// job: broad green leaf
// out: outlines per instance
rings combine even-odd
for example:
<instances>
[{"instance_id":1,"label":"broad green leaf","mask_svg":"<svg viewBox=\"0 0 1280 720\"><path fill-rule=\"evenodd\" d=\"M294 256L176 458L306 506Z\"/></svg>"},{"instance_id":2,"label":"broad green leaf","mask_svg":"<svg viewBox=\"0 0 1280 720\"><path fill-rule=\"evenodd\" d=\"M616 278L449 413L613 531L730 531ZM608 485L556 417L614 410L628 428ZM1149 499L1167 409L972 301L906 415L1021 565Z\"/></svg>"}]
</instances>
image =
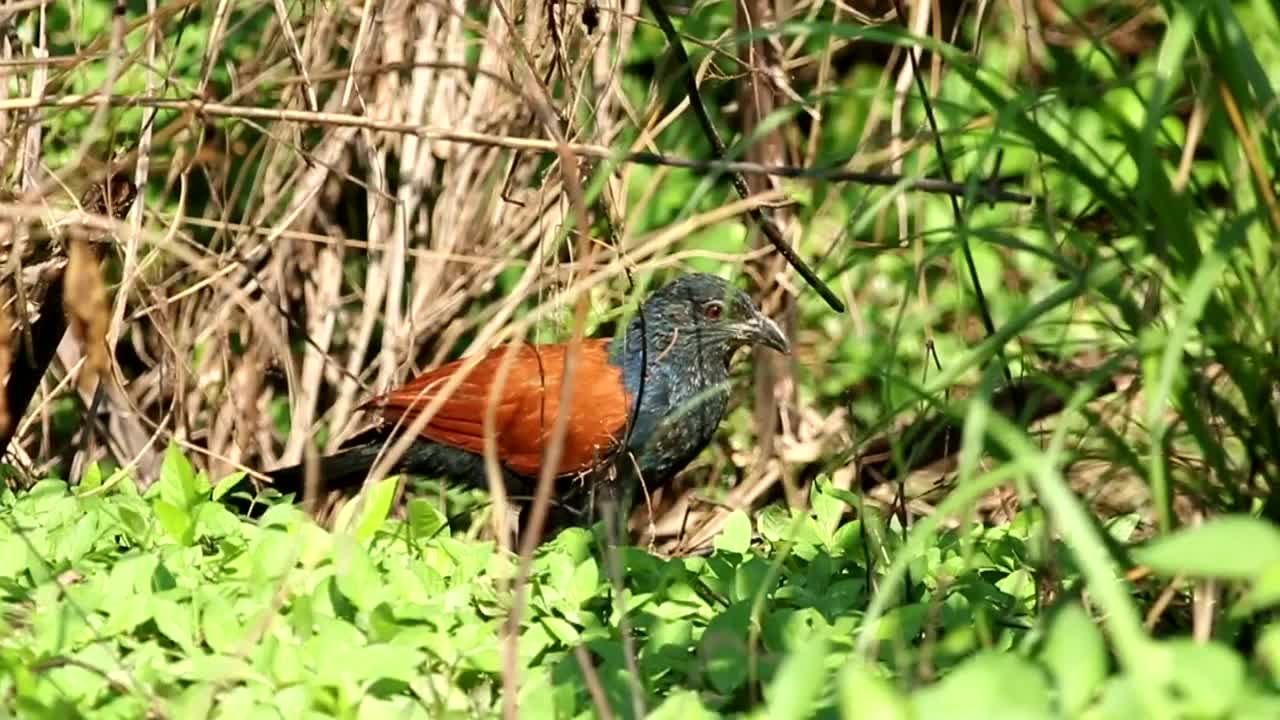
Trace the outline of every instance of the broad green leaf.
<instances>
[{"instance_id":1,"label":"broad green leaf","mask_svg":"<svg viewBox=\"0 0 1280 720\"><path fill-rule=\"evenodd\" d=\"M811 607L803 607L795 609L785 608L779 609L767 615L764 620L765 625L764 633L770 649L789 649L810 643L817 639L829 637L831 628L821 611Z\"/></svg>"},{"instance_id":2,"label":"broad green leaf","mask_svg":"<svg viewBox=\"0 0 1280 720\"><path fill-rule=\"evenodd\" d=\"M274 582L294 565L300 549L295 547L290 534L273 527L262 531L250 548L250 580L255 584L265 584Z\"/></svg>"},{"instance_id":3,"label":"broad green leaf","mask_svg":"<svg viewBox=\"0 0 1280 720\"><path fill-rule=\"evenodd\" d=\"M164 597L152 596L150 609L152 618L160 632L176 644L185 652L190 653L195 650L195 631L194 608L189 602L178 602Z\"/></svg>"},{"instance_id":4,"label":"broad green leaf","mask_svg":"<svg viewBox=\"0 0 1280 720\"><path fill-rule=\"evenodd\" d=\"M424 654L414 649L394 645L384 644L351 648L344 656L344 663L355 678L362 679L393 678L408 683L418 676L419 667L425 659Z\"/></svg>"},{"instance_id":5,"label":"broad green leaf","mask_svg":"<svg viewBox=\"0 0 1280 720\"><path fill-rule=\"evenodd\" d=\"M197 533L202 536L217 536L217 537L240 534L243 520L221 503L213 502L200 502L194 508L194 517Z\"/></svg>"},{"instance_id":6,"label":"broad green leaf","mask_svg":"<svg viewBox=\"0 0 1280 720\"><path fill-rule=\"evenodd\" d=\"M99 512L91 511L82 515L72 528L66 533L60 546L60 554L62 558L73 563L77 562L86 554L92 550L100 534L99 523Z\"/></svg>"},{"instance_id":7,"label":"broad green leaf","mask_svg":"<svg viewBox=\"0 0 1280 720\"><path fill-rule=\"evenodd\" d=\"M665 700L647 716L648 720L711 720L721 717L708 709L703 703L698 693L691 690L680 690L667 696Z\"/></svg>"},{"instance_id":8,"label":"broad green leaf","mask_svg":"<svg viewBox=\"0 0 1280 720\"><path fill-rule=\"evenodd\" d=\"M1106 532L1119 543L1128 543L1142 520L1142 514L1134 512L1108 519L1105 524Z\"/></svg>"},{"instance_id":9,"label":"broad green leaf","mask_svg":"<svg viewBox=\"0 0 1280 720\"><path fill-rule=\"evenodd\" d=\"M756 519L759 530L763 539L772 544L776 544L792 540L792 515L787 510L776 504L770 504L758 513Z\"/></svg>"},{"instance_id":10,"label":"broad green leaf","mask_svg":"<svg viewBox=\"0 0 1280 720\"><path fill-rule=\"evenodd\" d=\"M354 720L381 720L385 718L394 718L398 720L430 720L434 717L431 710L424 703L417 699L398 695L389 696L384 698L373 695L366 695L361 697L354 716Z\"/></svg>"},{"instance_id":11,"label":"broad green leaf","mask_svg":"<svg viewBox=\"0 0 1280 720\"><path fill-rule=\"evenodd\" d=\"M246 475L245 471L237 471L226 476L218 482L212 492L211 498L214 502L219 501L229 492L242 482Z\"/></svg>"},{"instance_id":12,"label":"broad green leaf","mask_svg":"<svg viewBox=\"0 0 1280 720\"><path fill-rule=\"evenodd\" d=\"M543 615L539 621L540 625L554 638L565 647L571 647L576 643L579 637L579 631L566 621L553 615Z\"/></svg>"},{"instance_id":13,"label":"broad green leaf","mask_svg":"<svg viewBox=\"0 0 1280 720\"><path fill-rule=\"evenodd\" d=\"M96 462L91 462L85 469L80 480L78 492L82 493L100 487L103 481L103 476L101 466Z\"/></svg>"},{"instance_id":14,"label":"broad green leaf","mask_svg":"<svg viewBox=\"0 0 1280 720\"><path fill-rule=\"evenodd\" d=\"M195 493L197 499L207 499L210 495L212 487L208 474L204 471L200 469L195 475L193 482Z\"/></svg>"},{"instance_id":15,"label":"broad green leaf","mask_svg":"<svg viewBox=\"0 0 1280 720\"><path fill-rule=\"evenodd\" d=\"M844 509L844 502L829 492L831 485L830 481L824 475L811 485L810 496L810 501L813 514L820 530L824 541L829 542L839 525Z\"/></svg>"},{"instance_id":16,"label":"broad green leaf","mask_svg":"<svg viewBox=\"0 0 1280 720\"><path fill-rule=\"evenodd\" d=\"M447 520L431 501L421 498L411 498L407 504L407 512L410 528L414 537L420 540L432 538L447 524Z\"/></svg>"},{"instance_id":17,"label":"broad green leaf","mask_svg":"<svg viewBox=\"0 0 1280 720\"><path fill-rule=\"evenodd\" d=\"M384 525L395 497L399 482L399 476L390 476L377 483L369 490L356 530L356 537L362 543L368 543Z\"/></svg>"},{"instance_id":18,"label":"broad green leaf","mask_svg":"<svg viewBox=\"0 0 1280 720\"><path fill-rule=\"evenodd\" d=\"M875 674L859 660L851 659L840 671L837 677L837 687L841 717L847 720L908 720L910 716L907 702L885 679Z\"/></svg>"},{"instance_id":19,"label":"broad green leaf","mask_svg":"<svg viewBox=\"0 0 1280 720\"><path fill-rule=\"evenodd\" d=\"M1186 703L1189 717L1223 717L1234 705L1245 689L1245 665L1243 659L1231 649L1216 642L1202 644L1188 638L1169 641L1165 645L1173 651L1172 681L1181 698Z\"/></svg>"},{"instance_id":20,"label":"broad green leaf","mask_svg":"<svg viewBox=\"0 0 1280 720\"><path fill-rule=\"evenodd\" d=\"M212 712L215 695L217 695L219 687L211 682L199 682L186 688L173 700L168 709L176 717L195 717L206 718L213 717Z\"/></svg>"},{"instance_id":21,"label":"broad green leaf","mask_svg":"<svg viewBox=\"0 0 1280 720\"><path fill-rule=\"evenodd\" d=\"M1143 717L1142 697L1138 691L1138 684L1152 682L1147 678L1135 678L1129 675L1112 675L1102 687L1102 695L1085 716L1089 720L1127 720L1131 717Z\"/></svg>"},{"instance_id":22,"label":"broad green leaf","mask_svg":"<svg viewBox=\"0 0 1280 720\"><path fill-rule=\"evenodd\" d=\"M539 718L561 718L573 717L572 711L575 707L575 689L565 683L552 681L550 666L537 666L526 673L522 673L522 681L519 688L518 703L520 717ZM461 718L466 713L459 713Z\"/></svg>"},{"instance_id":23,"label":"broad green leaf","mask_svg":"<svg viewBox=\"0 0 1280 720\"><path fill-rule=\"evenodd\" d=\"M987 652L966 660L934 686L917 692L911 699L915 716L921 720L985 720L998 717L1004 720L1038 720L1051 717L1049 688L1042 672L1022 658L1012 653Z\"/></svg>"},{"instance_id":24,"label":"broad green leaf","mask_svg":"<svg viewBox=\"0 0 1280 720\"><path fill-rule=\"evenodd\" d=\"M201 631L206 644L215 652L227 654L235 654L241 650L241 640L245 629L238 619L227 598L218 594L211 594L204 605L201 620Z\"/></svg>"},{"instance_id":25,"label":"broad green leaf","mask_svg":"<svg viewBox=\"0 0 1280 720\"><path fill-rule=\"evenodd\" d=\"M1134 551L1135 559L1162 574L1235 579L1255 579L1271 567L1280 564L1280 530L1273 524L1261 519L1242 515L1234 515L1212 519L1197 527L1187 528L1155 540L1148 545Z\"/></svg>"},{"instance_id":26,"label":"broad green leaf","mask_svg":"<svg viewBox=\"0 0 1280 720\"><path fill-rule=\"evenodd\" d=\"M382 597L381 587L382 583L377 570L364 545L358 542L353 542L349 536L339 535L335 536L334 557L335 579L338 589L358 607L362 609L369 609L375 606L378 598Z\"/></svg>"},{"instance_id":27,"label":"broad green leaf","mask_svg":"<svg viewBox=\"0 0 1280 720\"><path fill-rule=\"evenodd\" d=\"M216 683L252 682L257 683L267 683L267 678L262 676L251 665L240 658L232 655L224 655L196 653L189 659L191 677Z\"/></svg>"},{"instance_id":28,"label":"broad green leaf","mask_svg":"<svg viewBox=\"0 0 1280 720\"><path fill-rule=\"evenodd\" d=\"M825 664L828 646L827 638L819 635L802 644L793 647L782 663L765 693L768 707L768 717L777 720L801 720L811 716L812 709L827 683L827 674Z\"/></svg>"},{"instance_id":29,"label":"broad green leaf","mask_svg":"<svg viewBox=\"0 0 1280 720\"><path fill-rule=\"evenodd\" d=\"M718 550L741 554L745 553L749 550L752 533L751 520L743 510L734 510L729 516L721 533L714 541L714 547Z\"/></svg>"},{"instance_id":30,"label":"broad green leaf","mask_svg":"<svg viewBox=\"0 0 1280 720\"><path fill-rule=\"evenodd\" d=\"M1255 647L1255 656L1267 670L1272 684L1280 684L1280 623L1272 622L1261 631Z\"/></svg>"},{"instance_id":31,"label":"broad green leaf","mask_svg":"<svg viewBox=\"0 0 1280 720\"><path fill-rule=\"evenodd\" d=\"M748 669L748 649L747 644L750 603L743 602L731 606L712 620L704 632L700 641L699 657L704 659L706 672L712 686L720 693L733 692L746 681Z\"/></svg>"},{"instance_id":32,"label":"broad green leaf","mask_svg":"<svg viewBox=\"0 0 1280 720\"><path fill-rule=\"evenodd\" d=\"M752 557L742 562L734 569L733 584L730 589L731 599L735 601L752 601L758 593L768 592L773 588L764 588L765 582L768 576L770 567L768 562L760 558Z\"/></svg>"},{"instance_id":33,"label":"broad green leaf","mask_svg":"<svg viewBox=\"0 0 1280 720\"><path fill-rule=\"evenodd\" d=\"M1107 659L1104 641L1099 629L1079 605L1073 603L1063 607L1053 620L1041 658L1055 679L1060 706L1067 715L1075 715L1090 703L1106 678Z\"/></svg>"},{"instance_id":34,"label":"broad green leaf","mask_svg":"<svg viewBox=\"0 0 1280 720\"><path fill-rule=\"evenodd\" d=\"M580 607L595 596L599 590L600 573L595 558L588 557L575 568L569 587L570 595Z\"/></svg>"},{"instance_id":35,"label":"broad green leaf","mask_svg":"<svg viewBox=\"0 0 1280 720\"><path fill-rule=\"evenodd\" d=\"M190 546L194 540L194 525L191 518L186 509L172 504L163 499L156 499L152 504L155 515L161 526L174 542L184 546Z\"/></svg>"},{"instance_id":36,"label":"broad green leaf","mask_svg":"<svg viewBox=\"0 0 1280 720\"><path fill-rule=\"evenodd\" d=\"M352 532L360 543L368 543L386 521L398 484L399 476L390 476L380 481L347 502L339 512L334 522L335 532Z\"/></svg>"},{"instance_id":37,"label":"broad green leaf","mask_svg":"<svg viewBox=\"0 0 1280 720\"><path fill-rule=\"evenodd\" d=\"M194 468L175 442L170 442L166 450L157 484L160 499L177 508L187 509L196 502L199 497L196 485Z\"/></svg>"},{"instance_id":38,"label":"broad green leaf","mask_svg":"<svg viewBox=\"0 0 1280 720\"><path fill-rule=\"evenodd\" d=\"M1280 564L1269 566L1255 579L1254 584L1241 600L1237 607L1233 609L1233 614L1244 615L1273 607L1280 603Z\"/></svg>"},{"instance_id":39,"label":"broad green leaf","mask_svg":"<svg viewBox=\"0 0 1280 720\"><path fill-rule=\"evenodd\" d=\"M101 488L101 492L105 493L111 490L120 485L121 493L133 497L141 497L139 489L134 477L129 468L123 467L116 470L110 475Z\"/></svg>"},{"instance_id":40,"label":"broad green leaf","mask_svg":"<svg viewBox=\"0 0 1280 720\"><path fill-rule=\"evenodd\" d=\"M483 622L477 620L460 625L453 634L453 639L461 650L462 665L478 671L488 673L498 673L501 667L501 643L497 634L498 623L492 622Z\"/></svg>"},{"instance_id":41,"label":"broad green leaf","mask_svg":"<svg viewBox=\"0 0 1280 720\"><path fill-rule=\"evenodd\" d=\"M0 577L14 577L28 568L28 551L27 542L21 537L15 535L7 537L0 536Z\"/></svg>"}]
</instances>

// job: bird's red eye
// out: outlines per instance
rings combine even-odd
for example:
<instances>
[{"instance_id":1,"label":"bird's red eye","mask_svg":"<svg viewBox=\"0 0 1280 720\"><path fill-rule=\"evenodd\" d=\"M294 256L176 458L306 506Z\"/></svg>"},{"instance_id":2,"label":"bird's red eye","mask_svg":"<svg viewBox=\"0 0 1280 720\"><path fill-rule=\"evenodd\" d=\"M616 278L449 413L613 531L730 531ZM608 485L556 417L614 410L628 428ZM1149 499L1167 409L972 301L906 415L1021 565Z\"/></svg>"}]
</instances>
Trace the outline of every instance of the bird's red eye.
<instances>
[{"instance_id":1,"label":"bird's red eye","mask_svg":"<svg viewBox=\"0 0 1280 720\"><path fill-rule=\"evenodd\" d=\"M720 319L723 313L723 304L719 302L709 302L704 309L704 315L709 320L715 321Z\"/></svg>"}]
</instances>

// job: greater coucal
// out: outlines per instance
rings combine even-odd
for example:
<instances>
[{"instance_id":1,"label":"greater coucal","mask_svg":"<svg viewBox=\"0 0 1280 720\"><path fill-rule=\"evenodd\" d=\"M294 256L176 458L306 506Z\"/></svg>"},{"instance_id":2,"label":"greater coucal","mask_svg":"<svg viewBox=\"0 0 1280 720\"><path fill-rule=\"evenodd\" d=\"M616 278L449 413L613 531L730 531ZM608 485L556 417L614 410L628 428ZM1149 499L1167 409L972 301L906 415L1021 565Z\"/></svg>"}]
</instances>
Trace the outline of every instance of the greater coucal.
<instances>
[{"instance_id":1,"label":"greater coucal","mask_svg":"<svg viewBox=\"0 0 1280 720\"><path fill-rule=\"evenodd\" d=\"M562 480L583 476L586 485L605 484L611 500L626 502L639 481L652 489L670 480L708 445L727 411L729 367L734 352L745 345L761 344L788 354L789 342L775 322L760 313L746 294L712 274L684 274L650 295L621 337L584 340L580 346L561 457L554 474ZM495 445L508 491L515 496L534 487L560 406L567 344L524 345L516 350L496 402ZM483 458L485 409L507 348L503 345L486 354L445 401L396 465L394 471L456 480L483 487L487 485ZM350 440L342 449L318 462L322 490L349 489L361 485L397 423L407 428L466 361L457 359L365 403L361 408L381 415L382 426ZM298 464L268 472L277 491L302 495L306 467ZM600 471L611 463L615 472L603 476Z\"/></svg>"}]
</instances>

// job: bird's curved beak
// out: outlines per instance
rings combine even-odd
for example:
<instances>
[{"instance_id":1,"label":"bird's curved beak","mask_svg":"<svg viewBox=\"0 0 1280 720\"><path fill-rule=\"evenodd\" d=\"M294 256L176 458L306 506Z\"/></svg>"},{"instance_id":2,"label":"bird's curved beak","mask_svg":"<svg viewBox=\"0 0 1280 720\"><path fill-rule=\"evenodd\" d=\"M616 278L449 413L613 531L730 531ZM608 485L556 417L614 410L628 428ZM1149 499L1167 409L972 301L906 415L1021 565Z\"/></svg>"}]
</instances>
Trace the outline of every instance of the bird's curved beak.
<instances>
[{"instance_id":1,"label":"bird's curved beak","mask_svg":"<svg viewBox=\"0 0 1280 720\"><path fill-rule=\"evenodd\" d=\"M790 343L776 322L764 315L757 312L755 318L751 321L756 341L783 354L790 354Z\"/></svg>"}]
</instances>

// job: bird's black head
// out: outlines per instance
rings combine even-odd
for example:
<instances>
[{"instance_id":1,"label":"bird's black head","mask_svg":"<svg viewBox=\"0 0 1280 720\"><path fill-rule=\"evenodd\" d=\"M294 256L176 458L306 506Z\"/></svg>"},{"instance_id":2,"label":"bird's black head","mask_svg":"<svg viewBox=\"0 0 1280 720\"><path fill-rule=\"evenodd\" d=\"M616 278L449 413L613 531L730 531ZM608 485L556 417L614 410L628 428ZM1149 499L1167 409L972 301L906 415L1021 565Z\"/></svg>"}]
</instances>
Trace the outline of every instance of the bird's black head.
<instances>
[{"instance_id":1,"label":"bird's black head","mask_svg":"<svg viewBox=\"0 0 1280 720\"><path fill-rule=\"evenodd\" d=\"M714 275L698 273L681 276L655 291L645 302L642 309L643 328L638 317L632 323L629 332L644 332L650 352L662 355L696 356L706 359L715 359L727 365L736 349L748 345L761 344L787 354L790 348L788 340L774 321L760 313L747 294Z\"/></svg>"}]
</instances>

